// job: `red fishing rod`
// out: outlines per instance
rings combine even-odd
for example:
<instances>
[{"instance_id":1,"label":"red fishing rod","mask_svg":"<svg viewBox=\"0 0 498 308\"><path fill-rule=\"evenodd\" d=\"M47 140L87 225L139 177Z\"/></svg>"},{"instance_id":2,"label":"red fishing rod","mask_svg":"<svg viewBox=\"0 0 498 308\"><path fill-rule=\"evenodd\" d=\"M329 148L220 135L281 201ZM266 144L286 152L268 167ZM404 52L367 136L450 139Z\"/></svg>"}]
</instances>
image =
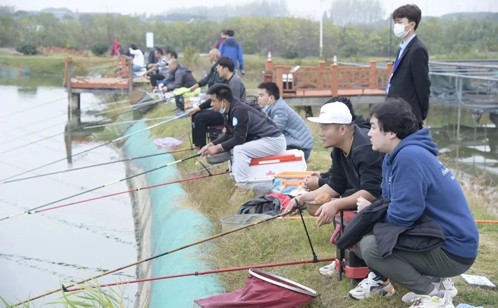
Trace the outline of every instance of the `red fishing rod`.
<instances>
[{"instance_id":1,"label":"red fishing rod","mask_svg":"<svg viewBox=\"0 0 498 308\"><path fill-rule=\"evenodd\" d=\"M0 219L1 221L15 217L26 213L30 214L37 210L62 201L94 191L125 181L135 177L149 173L169 166L175 164L197 157L201 155L200 153L194 155L165 164L143 172L127 177L111 182L107 183L91 189L54 201L32 208L23 211Z\"/></svg>"},{"instance_id":2,"label":"red fishing rod","mask_svg":"<svg viewBox=\"0 0 498 308\"><path fill-rule=\"evenodd\" d=\"M261 268L266 268L286 266L315 263L327 262L331 262L337 260L336 258L326 258L326 259L295 261L275 263L255 265L238 267L222 269L206 271L198 271L189 273L173 275L158 277L141 279L105 284L92 286L84 288L83 287L69 288L69 289L63 285L62 286L63 292L70 292L81 291L90 288L102 288L122 285L129 284L146 282L160 280L192 276L199 276L203 275L229 272L238 271Z\"/></svg>"},{"instance_id":3,"label":"red fishing rod","mask_svg":"<svg viewBox=\"0 0 498 308\"><path fill-rule=\"evenodd\" d=\"M211 177L216 176L223 175L231 173L231 171L224 171L226 172L215 173L206 175L187 178L179 180L171 181L153 185L136 188L124 191L122 191L102 196L87 199L65 204L43 209L39 210L29 211L28 214L34 214L42 212L49 211L65 207L97 200L133 192L150 189L163 186L190 181Z\"/></svg>"},{"instance_id":4,"label":"red fishing rod","mask_svg":"<svg viewBox=\"0 0 498 308\"><path fill-rule=\"evenodd\" d=\"M66 287L68 288L85 283L122 270L168 255L189 248L224 236L230 234L264 223L286 216L290 214L290 212L286 213L283 213L260 220L254 222L240 227L208 237L186 245L143 259L112 270L107 271L97 275L72 284ZM59 288L54 290L50 291L38 296L32 297L28 299L13 305L16 306L23 305L30 302L47 296L61 291L61 289ZM313 260L317 260L315 257Z\"/></svg>"},{"instance_id":5,"label":"red fishing rod","mask_svg":"<svg viewBox=\"0 0 498 308\"><path fill-rule=\"evenodd\" d=\"M66 173L86 169L91 168L98 167L111 164L123 162L128 162L140 159L158 156L183 152L188 151L192 151L196 149L190 148L188 149L184 149L176 150L168 152L154 154L148 155L129 158L114 161L86 166L75 168L59 171L32 176L5 181L0 183L0 185L15 182L31 179L43 177L52 175Z\"/></svg>"}]
</instances>

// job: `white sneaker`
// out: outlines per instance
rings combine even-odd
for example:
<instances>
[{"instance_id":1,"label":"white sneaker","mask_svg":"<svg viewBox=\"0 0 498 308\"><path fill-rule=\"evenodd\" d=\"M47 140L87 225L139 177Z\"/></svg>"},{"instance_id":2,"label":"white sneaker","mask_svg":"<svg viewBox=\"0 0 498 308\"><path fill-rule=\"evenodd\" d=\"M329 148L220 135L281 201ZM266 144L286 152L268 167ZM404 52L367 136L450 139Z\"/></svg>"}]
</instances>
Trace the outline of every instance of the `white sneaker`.
<instances>
[{"instance_id":1,"label":"white sneaker","mask_svg":"<svg viewBox=\"0 0 498 308\"><path fill-rule=\"evenodd\" d=\"M333 276L337 274L338 272L336 268L337 262L338 261L333 261L331 264L324 266L319 269L320 274L327 276Z\"/></svg>"},{"instance_id":2,"label":"white sneaker","mask_svg":"<svg viewBox=\"0 0 498 308\"><path fill-rule=\"evenodd\" d=\"M444 297L442 298L438 296L420 295L419 295L415 298L413 304L409 307L412 308L455 308L455 307L452 303L452 298L450 297L448 292L441 291L444 295Z\"/></svg>"},{"instance_id":3,"label":"white sneaker","mask_svg":"<svg viewBox=\"0 0 498 308\"><path fill-rule=\"evenodd\" d=\"M349 295L351 298L360 300L365 299L377 294L382 296L389 297L395 294L395 290L391 283L389 279L386 281L382 281L380 277L376 276L376 273L370 272L367 277L360 282L356 288L350 290Z\"/></svg>"},{"instance_id":4,"label":"white sneaker","mask_svg":"<svg viewBox=\"0 0 498 308\"><path fill-rule=\"evenodd\" d=\"M438 291L443 291L447 293L452 298L454 298L458 293L458 291L454 285L453 281L449 278L443 278L438 280L436 277L436 279L432 281ZM420 296L413 292L409 292L402 297L402 301L406 303L413 303L418 296Z\"/></svg>"}]
</instances>

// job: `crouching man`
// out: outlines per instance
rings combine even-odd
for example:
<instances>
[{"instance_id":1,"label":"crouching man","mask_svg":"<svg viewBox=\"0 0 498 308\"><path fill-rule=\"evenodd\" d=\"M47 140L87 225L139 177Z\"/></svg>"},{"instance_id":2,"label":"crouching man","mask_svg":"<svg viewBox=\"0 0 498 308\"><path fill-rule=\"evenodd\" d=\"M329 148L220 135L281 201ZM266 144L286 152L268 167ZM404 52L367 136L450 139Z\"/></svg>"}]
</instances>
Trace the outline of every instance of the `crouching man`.
<instances>
[{"instance_id":1,"label":"crouching man","mask_svg":"<svg viewBox=\"0 0 498 308\"><path fill-rule=\"evenodd\" d=\"M232 170L237 186L241 187L247 184L248 178L248 170L251 159L283 154L286 148L286 141L284 136L277 126L261 112L249 106L233 96L231 89L227 85L221 84L216 84L209 89L207 93L211 95L211 105L215 111L221 113L224 117L226 133L207 145L203 147L200 151L203 156L208 155L213 155L223 151L228 152L233 149L233 155L234 161L232 166Z\"/></svg>"},{"instance_id":2,"label":"crouching man","mask_svg":"<svg viewBox=\"0 0 498 308\"><path fill-rule=\"evenodd\" d=\"M412 243L411 252L394 248L389 254L378 253L385 248L378 245L385 240L385 233L380 234L374 229L374 233L363 237L359 243L356 253L373 271L349 294L353 297L359 298L358 294L366 294L374 290L381 289L385 276L412 291L401 298L404 302L412 304L412 307L453 308L452 298L457 294L457 290L448 278L462 274L470 268L477 257L479 236L477 227L459 183L450 170L437 159L438 149L427 129L418 130L419 124L409 105L401 99L390 99L384 104L375 106L371 113L371 128L368 135L371 140L373 150L386 153L383 163L382 197L391 201L383 222L392 228L383 230L398 230L402 228L411 228L424 215L440 226L446 238L442 246L429 250L419 251L418 246L428 246L419 240ZM365 200L358 200L359 210L370 203Z\"/></svg>"}]
</instances>

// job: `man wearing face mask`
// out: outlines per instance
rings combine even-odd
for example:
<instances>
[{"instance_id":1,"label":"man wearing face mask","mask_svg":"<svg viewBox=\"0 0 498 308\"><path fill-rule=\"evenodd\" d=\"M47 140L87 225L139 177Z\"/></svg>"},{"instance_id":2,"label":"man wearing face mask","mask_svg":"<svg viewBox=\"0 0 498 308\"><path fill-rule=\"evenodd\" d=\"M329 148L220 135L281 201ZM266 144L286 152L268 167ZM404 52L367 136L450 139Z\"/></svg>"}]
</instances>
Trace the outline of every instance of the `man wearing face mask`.
<instances>
[{"instance_id":1,"label":"man wearing face mask","mask_svg":"<svg viewBox=\"0 0 498 308\"><path fill-rule=\"evenodd\" d=\"M286 140L279 128L263 113L242 102L232 94L232 90L227 85L221 84L216 84L209 89L207 93L211 95L211 105L215 111L223 115L225 122L226 133L201 149L200 152L203 156L216 154L223 151L228 152L233 150L233 157L232 172L235 178L236 184L243 193L248 180L248 170L251 159L283 154L286 148Z\"/></svg>"},{"instance_id":2,"label":"man wearing face mask","mask_svg":"<svg viewBox=\"0 0 498 308\"><path fill-rule=\"evenodd\" d=\"M207 109L211 108L211 99L207 99L205 102L197 106L186 111L187 115L192 117L192 133L193 143L196 148L203 148L206 144L206 134L209 126L217 126L225 124L223 117L220 113ZM232 92L232 96L245 103L246 99L246 91L244 82L234 71L235 64L229 57L220 57L214 66L218 77L215 83L223 83L228 85Z\"/></svg>"},{"instance_id":3,"label":"man wearing face mask","mask_svg":"<svg viewBox=\"0 0 498 308\"><path fill-rule=\"evenodd\" d=\"M309 129L302 118L280 97L280 91L277 85L272 82L266 82L260 84L258 87L258 103L262 110L277 126L283 133L285 137L287 145L287 149L298 149L304 151L305 160L308 160L314 143L313 138Z\"/></svg>"},{"instance_id":4,"label":"man wearing face mask","mask_svg":"<svg viewBox=\"0 0 498 308\"><path fill-rule=\"evenodd\" d=\"M423 122L426 118L428 113L429 107L430 85L428 62L429 58L427 50L425 46L418 38L415 32L420 23L421 17L421 11L417 5L405 5L396 9L393 13L392 17L394 21L394 34L402 40L398 50L396 61L394 65L392 74L389 79L386 91L388 97L397 97L402 98L410 104L419 124L419 128L422 128Z\"/></svg>"}]
</instances>

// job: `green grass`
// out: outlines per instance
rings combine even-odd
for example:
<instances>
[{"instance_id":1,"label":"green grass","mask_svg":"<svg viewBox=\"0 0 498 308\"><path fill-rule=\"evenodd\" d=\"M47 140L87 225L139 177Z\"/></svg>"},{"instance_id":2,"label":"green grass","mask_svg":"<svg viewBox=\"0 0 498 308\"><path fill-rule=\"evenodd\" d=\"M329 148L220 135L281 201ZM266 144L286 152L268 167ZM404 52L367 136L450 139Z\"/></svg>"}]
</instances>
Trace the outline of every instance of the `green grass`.
<instances>
[{"instance_id":1,"label":"green grass","mask_svg":"<svg viewBox=\"0 0 498 308\"><path fill-rule=\"evenodd\" d=\"M302 223L298 220L278 220L251 228L217 240L208 246L212 250L203 256L214 268L223 268L311 259L312 255L304 233ZM401 302L401 297L408 291L395 283L397 294L391 298L374 297L365 301L354 301L348 297L349 283L347 279L338 282L337 277L332 278L323 276L318 273L318 268L325 264L309 264L304 265L270 268L266 269L315 289L321 295L307 307L380 307L409 307ZM247 195L237 195L230 200L236 188L227 175L214 178L184 183L183 186L189 195L183 204L204 214L214 225L213 233L221 232L220 218L236 213L241 204L256 196L252 193ZM485 275L493 281L498 283L498 266L496 260L498 253L498 225L489 225L479 224L480 240L479 257L468 273ZM465 185L464 190L476 219L498 219L491 210L496 203L485 190L474 188L483 186L479 178ZM498 297L495 291L472 287L457 276L454 280L460 294L454 300L455 306L459 303L466 303L478 306L498 307ZM307 219L306 223L316 252L319 258L335 257L335 247L329 244L329 238L333 231L331 225L318 228L313 219ZM321 147L321 142L318 137L318 126L308 123L316 142L308 163L308 170L326 171L330 165L330 151ZM167 125L154 128L152 132L158 137L178 137L190 129L190 118L175 121L175 125ZM247 276L247 271L220 274L219 277L227 292L243 287ZM163 105L148 113L147 117L171 116L172 105ZM185 178L191 171L202 167L192 159L178 167ZM176 158L186 157L191 154L179 153ZM217 171L224 171L224 167L219 167ZM181 147L187 148L188 144Z\"/></svg>"}]
</instances>

